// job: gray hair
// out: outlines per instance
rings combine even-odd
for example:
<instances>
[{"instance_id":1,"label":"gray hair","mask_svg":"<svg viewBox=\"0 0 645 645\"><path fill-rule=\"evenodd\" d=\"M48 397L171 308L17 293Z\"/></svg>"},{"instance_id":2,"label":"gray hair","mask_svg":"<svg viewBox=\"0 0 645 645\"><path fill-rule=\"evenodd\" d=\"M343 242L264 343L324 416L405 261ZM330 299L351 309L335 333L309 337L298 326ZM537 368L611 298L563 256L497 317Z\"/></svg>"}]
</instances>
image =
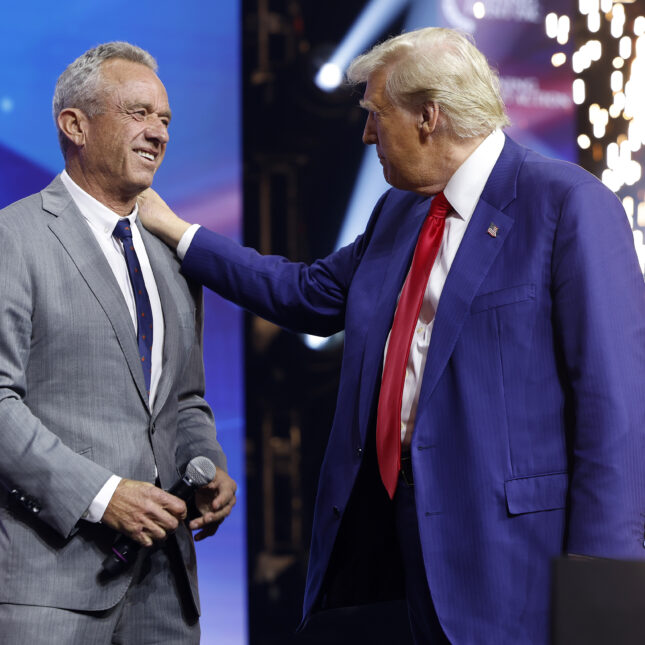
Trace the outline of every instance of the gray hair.
<instances>
[{"instance_id":1,"label":"gray hair","mask_svg":"<svg viewBox=\"0 0 645 645\"><path fill-rule=\"evenodd\" d=\"M458 138L469 138L488 134L493 130L510 124L501 96L498 74L489 65L485 57L475 46L471 37L451 29L430 27L407 33L388 39L352 61L347 72L348 82L355 84L366 82L369 76L380 69L389 68L385 88L386 94L393 103L409 109L415 108L427 102L436 102L447 119L449 127Z\"/></svg>"},{"instance_id":2,"label":"gray hair","mask_svg":"<svg viewBox=\"0 0 645 645\"><path fill-rule=\"evenodd\" d=\"M77 108L81 110L89 117L99 114L103 107L101 65L109 59L121 59L144 65L156 72L158 67L155 59L146 51L127 42L115 41L101 44L85 52L67 67L58 79L55 90L52 105L53 118L57 128L59 141L64 156L65 156L69 141L58 125L58 116L65 108Z\"/></svg>"}]
</instances>

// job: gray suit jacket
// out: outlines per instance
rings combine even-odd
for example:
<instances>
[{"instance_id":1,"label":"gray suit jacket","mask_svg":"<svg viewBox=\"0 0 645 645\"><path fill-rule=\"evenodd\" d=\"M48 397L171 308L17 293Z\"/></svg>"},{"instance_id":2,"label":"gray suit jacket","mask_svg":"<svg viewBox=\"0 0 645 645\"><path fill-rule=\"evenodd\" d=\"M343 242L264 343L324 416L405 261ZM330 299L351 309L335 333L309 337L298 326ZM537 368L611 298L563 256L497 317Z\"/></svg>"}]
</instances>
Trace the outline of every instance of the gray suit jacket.
<instances>
[{"instance_id":1,"label":"gray suit jacket","mask_svg":"<svg viewBox=\"0 0 645 645\"><path fill-rule=\"evenodd\" d=\"M201 291L185 282L173 253L161 241L141 230L161 297L165 323L163 371L153 412L149 412L134 330L125 301L104 255L58 176L47 188L0 211L0 505L0 602L95 610L111 607L124 595L132 573L127 572L105 583L97 577L116 533L105 526L87 523L80 518L111 474L149 482L155 481L155 465L162 487L167 488L177 479L182 468L194 455L207 455L218 467L226 468L224 455L216 439L211 411L203 398L204 381L201 348ZM195 605L199 608L192 536L184 524L175 533L192 588Z\"/></svg>"}]
</instances>

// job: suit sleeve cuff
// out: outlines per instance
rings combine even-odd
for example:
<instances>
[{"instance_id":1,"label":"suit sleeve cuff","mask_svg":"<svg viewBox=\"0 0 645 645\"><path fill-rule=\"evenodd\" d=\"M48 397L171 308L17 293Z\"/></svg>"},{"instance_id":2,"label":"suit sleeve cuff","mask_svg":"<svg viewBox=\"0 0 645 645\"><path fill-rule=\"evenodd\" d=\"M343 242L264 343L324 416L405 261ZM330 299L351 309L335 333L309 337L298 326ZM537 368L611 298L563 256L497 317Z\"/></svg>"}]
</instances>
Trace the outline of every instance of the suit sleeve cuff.
<instances>
[{"instance_id":1,"label":"suit sleeve cuff","mask_svg":"<svg viewBox=\"0 0 645 645\"><path fill-rule=\"evenodd\" d=\"M118 485L122 478L113 474L103 486L81 518L92 523L97 523L101 520L106 509Z\"/></svg>"},{"instance_id":2,"label":"suit sleeve cuff","mask_svg":"<svg viewBox=\"0 0 645 645\"><path fill-rule=\"evenodd\" d=\"M189 248L197 231L201 226L197 224L192 224L186 231L183 235L178 244L176 251L177 255L182 261Z\"/></svg>"}]
</instances>

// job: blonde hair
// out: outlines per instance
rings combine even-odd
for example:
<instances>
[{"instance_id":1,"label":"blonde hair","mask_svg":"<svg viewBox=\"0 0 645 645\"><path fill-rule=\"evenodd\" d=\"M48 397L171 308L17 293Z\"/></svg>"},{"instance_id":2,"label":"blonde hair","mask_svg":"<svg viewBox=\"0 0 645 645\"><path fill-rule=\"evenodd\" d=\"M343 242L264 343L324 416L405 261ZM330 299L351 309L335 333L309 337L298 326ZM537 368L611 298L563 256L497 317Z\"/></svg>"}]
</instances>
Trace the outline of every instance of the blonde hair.
<instances>
[{"instance_id":1,"label":"blonde hair","mask_svg":"<svg viewBox=\"0 0 645 645\"><path fill-rule=\"evenodd\" d=\"M405 108L415 108L426 102L436 102L444 115L453 134L461 139L485 135L497 128L502 128L510 124L501 95L498 75L489 65L485 57L475 46L472 38L452 29L430 27L402 34L377 45L368 52L354 59L348 68L347 75L348 81L354 84L363 83L376 71L384 68L388 69L385 91L392 102Z\"/></svg>"}]
</instances>

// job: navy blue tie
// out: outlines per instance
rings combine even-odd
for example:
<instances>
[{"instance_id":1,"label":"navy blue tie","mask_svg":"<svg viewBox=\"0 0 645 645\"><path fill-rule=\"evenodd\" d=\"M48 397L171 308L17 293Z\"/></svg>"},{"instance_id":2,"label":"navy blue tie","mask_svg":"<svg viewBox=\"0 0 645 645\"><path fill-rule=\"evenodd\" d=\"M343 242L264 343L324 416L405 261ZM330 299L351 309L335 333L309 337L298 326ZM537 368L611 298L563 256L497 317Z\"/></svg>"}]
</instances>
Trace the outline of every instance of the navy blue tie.
<instances>
[{"instance_id":1,"label":"navy blue tie","mask_svg":"<svg viewBox=\"0 0 645 645\"><path fill-rule=\"evenodd\" d=\"M112 235L122 241L127 267L134 295L137 320L137 335L138 347L148 395L150 394L151 372L151 357L153 338L153 317L149 297L145 285L139 261L134 248L129 219L123 218L117 224Z\"/></svg>"}]
</instances>

